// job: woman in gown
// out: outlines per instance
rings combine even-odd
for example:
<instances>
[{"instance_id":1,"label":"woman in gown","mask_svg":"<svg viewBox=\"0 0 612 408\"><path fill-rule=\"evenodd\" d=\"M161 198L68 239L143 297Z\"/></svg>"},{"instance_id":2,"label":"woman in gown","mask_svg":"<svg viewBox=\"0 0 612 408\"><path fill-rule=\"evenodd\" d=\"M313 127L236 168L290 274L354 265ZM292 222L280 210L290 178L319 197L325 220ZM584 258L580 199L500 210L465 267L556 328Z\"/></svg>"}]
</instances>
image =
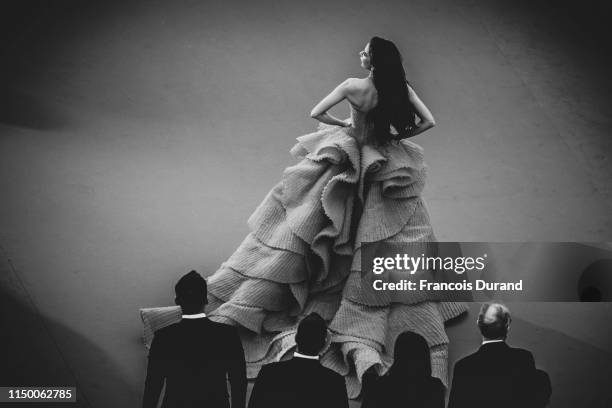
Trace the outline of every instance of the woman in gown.
<instances>
[{"instance_id":1,"label":"woman in gown","mask_svg":"<svg viewBox=\"0 0 612 408\"><path fill-rule=\"evenodd\" d=\"M361 248L364 243L396 243L419 246L436 240L421 196L426 170L421 147L405 139L425 131L434 125L433 117L406 80L400 54L393 42L373 36L360 54L361 66L370 72L367 78L348 78L313 108L311 116L321 121L316 132L300 136L290 152L299 162L285 169L280 182L271 190L248 220L250 232L229 259L208 279L210 303L206 309L211 319L239 327L244 345L248 377L254 379L262 365L286 357L294 346L295 328L301 316L316 311L329 322L330 343L321 357L320 363L346 376L349 397L356 398L361 391L361 379L366 369L383 375L393 362L393 346L398 335L407 330L421 334L430 346L432 374L447 383L447 339L443 323L466 310L463 304L419 298L393 301L384 296L374 298L361 292ZM350 120L339 120L325 112L345 99L350 103Z\"/></svg>"}]
</instances>

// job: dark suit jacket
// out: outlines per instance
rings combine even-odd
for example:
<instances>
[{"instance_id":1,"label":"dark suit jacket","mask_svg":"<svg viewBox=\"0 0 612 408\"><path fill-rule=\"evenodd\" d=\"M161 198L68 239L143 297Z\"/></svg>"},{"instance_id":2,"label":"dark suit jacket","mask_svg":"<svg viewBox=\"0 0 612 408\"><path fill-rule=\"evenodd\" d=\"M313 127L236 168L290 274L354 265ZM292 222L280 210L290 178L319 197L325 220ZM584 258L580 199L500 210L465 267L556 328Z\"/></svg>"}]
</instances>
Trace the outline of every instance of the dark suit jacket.
<instances>
[{"instance_id":1,"label":"dark suit jacket","mask_svg":"<svg viewBox=\"0 0 612 408\"><path fill-rule=\"evenodd\" d=\"M246 374L243 348L236 328L210 321L207 317L195 319L184 319L177 323L156 331L149 354L143 402L143 408L156 407L164 380L166 380L166 388L162 407L188 407L229 408L227 378L231 386L231 408L244 408L246 396Z\"/></svg>"},{"instance_id":2,"label":"dark suit jacket","mask_svg":"<svg viewBox=\"0 0 612 408\"><path fill-rule=\"evenodd\" d=\"M370 374L363 377L363 398L361 408L393 408L397 407L422 408L444 408L445 404L445 387L439 379L434 377L425 377L415 378L399 375L387 375L379 377L375 375Z\"/></svg>"},{"instance_id":3,"label":"dark suit jacket","mask_svg":"<svg viewBox=\"0 0 612 408\"><path fill-rule=\"evenodd\" d=\"M261 370L254 385L247 408L348 408L348 401L346 387L344 379L341 375L321 365L318 360L307 359L295 356L292 360L264 365Z\"/></svg>"},{"instance_id":4,"label":"dark suit jacket","mask_svg":"<svg viewBox=\"0 0 612 408\"><path fill-rule=\"evenodd\" d=\"M477 352L458 361L455 365L448 408L513 407L536 407L543 406L545 396L541 393L544 386L541 381L541 377L536 370L533 355L527 350L509 347L505 342L483 344Z\"/></svg>"}]
</instances>

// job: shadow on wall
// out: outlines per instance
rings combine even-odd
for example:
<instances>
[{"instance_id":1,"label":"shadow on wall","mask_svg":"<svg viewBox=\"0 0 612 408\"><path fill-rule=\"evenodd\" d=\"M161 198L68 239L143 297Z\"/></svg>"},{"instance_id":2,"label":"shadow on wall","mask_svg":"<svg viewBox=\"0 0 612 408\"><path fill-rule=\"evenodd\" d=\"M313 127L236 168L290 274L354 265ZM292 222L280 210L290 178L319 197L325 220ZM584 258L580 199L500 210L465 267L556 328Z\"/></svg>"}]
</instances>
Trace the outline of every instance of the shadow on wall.
<instances>
[{"instance_id":1,"label":"shadow on wall","mask_svg":"<svg viewBox=\"0 0 612 408\"><path fill-rule=\"evenodd\" d=\"M22 91L18 91L8 88L0 87L0 124L24 128L40 130L49 130L65 128L68 122L56 108L35 96Z\"/></svg>"},{"instance_id":2,"label":"shadow on wall","mask_svg":"<svg viewBox=\"0 0 612 408\"><path fill-rule=\"evenodd\" d=\"M118 2L91 1L86 4L77 0L62 0L51 2L36 0L9 0L2 3L2 13L0 13L0 55L2 62L0 69L0 124L38 130L64 129L68 124L68 118L60 110L62 94L70 93L70 82L75 68L83 56L75 55L74 40L90 33L105 16L111 15Z\"/></svg>"},{"instance_id":3,"label":"shadow on wall","mask_svg":"<svg viewBox=\"0 0 612 408\"><path fill-rule=\"evenodd\" d=\"M109 406L126 406L116 402L134 399L136 390L126 389L127 383L107 355L97 346L78 333L57 322L40 315L31 304L27 295L12 272L3 266L0 270L0 358L2 365L0 372L0 386L72 386L77 388L77 403L53 403L53 407L62 408ZM87 367L87 372L78 373L70 366ZM58 347L57 340L61 340L62 348ZM79 364L71 364L77 360Z\"/></svg>"}]
</instances>

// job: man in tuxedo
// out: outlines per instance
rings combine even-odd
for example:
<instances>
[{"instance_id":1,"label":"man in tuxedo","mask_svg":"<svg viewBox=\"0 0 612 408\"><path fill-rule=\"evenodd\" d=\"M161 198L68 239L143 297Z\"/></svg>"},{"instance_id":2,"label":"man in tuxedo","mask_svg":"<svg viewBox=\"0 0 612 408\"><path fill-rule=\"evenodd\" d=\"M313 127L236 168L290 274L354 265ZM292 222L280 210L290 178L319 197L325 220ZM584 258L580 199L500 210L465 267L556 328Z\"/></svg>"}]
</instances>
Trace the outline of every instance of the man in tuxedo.
<instances>
[{"instance_id":1,"label":"man in tuxedo","mask_svg":"<svg viewBox=\"0 0 612 408\"><path fill-rule=\"evenodd\" d=\"M482 344L478 351L462 359L455 364L448 408L513 407L543 407L547 404L551 394L550 381L547 374L540 370L536 370L533 355L527 350L509 347L505 342L510 327L511 319L510 312L506 306L498 303L487 303L482 306L478 318L477 323L483 337Z\"/></svg>"},{"instance_id":2,"label":"man in tuxedo","mask_svg":"<svg viewBox=\"0 0 612 408\"><path fill-rule=\"evenodd\" d=\"M299 324L296 335L297 350L291 360L268 364L263 366L254 385L249 402L248 408L313 408L348 408L348 401L346 387L344 379L341 375L321 365L319 361L319 354L326 344L327 326L324 320L317 313L312 313L304 318Z\"/></svg>"},{"instance_id":3,"label":"man in tuxedo","mask_svg":"<svg viewBox=\"0 0 612 408\"><path fill-rule=\"evenodd\" d=\"M231 386L231 408L245 408L246 392L246 373L243 347L236 328L210 321L203 312L207 299L207 291L206 280L195 271L191 271L180 279L175 287L175 303L181 306L183 315L180 322L163 328L156 331L149 353L143 403L143 408L156 408L165 378L166 386L162 408L186 407L229 408L227 384L228 378Z\"/></svg>"}]
</instances>

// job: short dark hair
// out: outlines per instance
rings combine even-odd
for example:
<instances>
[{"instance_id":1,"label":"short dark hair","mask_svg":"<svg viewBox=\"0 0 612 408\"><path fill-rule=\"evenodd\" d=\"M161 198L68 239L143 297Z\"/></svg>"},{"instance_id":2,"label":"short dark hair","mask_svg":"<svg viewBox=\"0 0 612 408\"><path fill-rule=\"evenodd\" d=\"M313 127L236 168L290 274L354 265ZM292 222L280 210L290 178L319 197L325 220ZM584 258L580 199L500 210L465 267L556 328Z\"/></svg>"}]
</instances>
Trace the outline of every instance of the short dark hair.
<instances>
[{"instance_id":1,"label":"short dark hair","mask_svg":"<svg viewBox=\"0 0 612 408\"><path fill-rule=\"evenodd\" d=\"M500 303L484 303L481 308L478 318L478 326L483 336L488 339L503 339L507 338L508 328L511 321L510 311L506 306Z\"/></svg>"},{"instance_id":2,"label":"short dark hair","mask_svg":"<svg viewBox=\"0 0 612 408\"><path fill-rule=\"evenodd\" d=\"M308 355L317 355L322 350L325 345L327 333L327 325L324 319L317 313L311 313L301 320L298 326L295 338L297 348L299 352Z\"/></svg>"},{"instance_id":3,"label":"short dark hair","mask_svg":"<svg viewBox=\"0 0 612 408\"><path fill-rule=\"evenodd\" d=\"M180 304L183 308L194 309L203 307L207 302L207 287L206 280L198 273L194 269L182 277L181 277L175 286L175 292L178 304Z\"/></svg>"}]
</instances>

